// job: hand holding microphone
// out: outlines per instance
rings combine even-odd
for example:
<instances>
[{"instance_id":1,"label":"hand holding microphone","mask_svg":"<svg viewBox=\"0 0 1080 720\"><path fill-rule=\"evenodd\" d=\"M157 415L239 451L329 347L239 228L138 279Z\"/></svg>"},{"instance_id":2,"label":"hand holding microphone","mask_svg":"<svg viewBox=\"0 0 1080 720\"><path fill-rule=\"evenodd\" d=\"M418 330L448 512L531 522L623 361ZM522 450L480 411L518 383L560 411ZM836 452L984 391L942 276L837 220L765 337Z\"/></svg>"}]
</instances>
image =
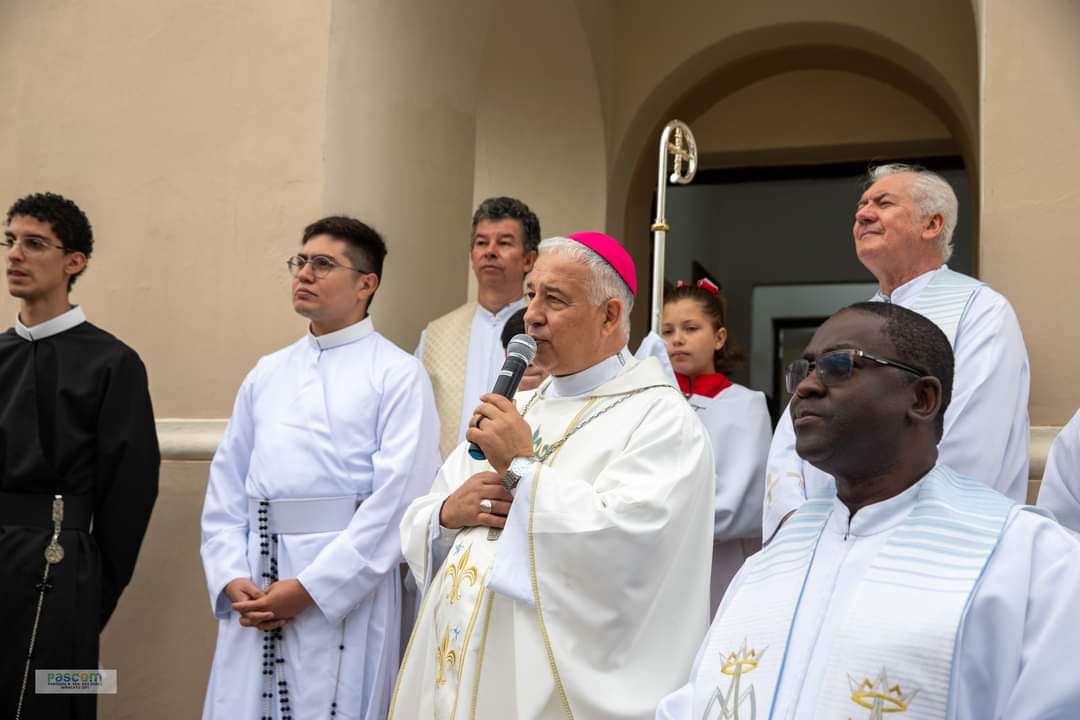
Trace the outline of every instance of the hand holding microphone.
<instances>
[{"instance_id":1,"label":"hand holding microphone","mask_svg":"<svg viewBox=\"0 0 1080 720\"><path fill-rule=\"evenodd\" d=\"M488 459L497 472L503 473L513 457L531 455L531 432L511 400L526 369L536 355L536 342L526 334L520 334L513 337L507 347L506 359L496 378L492 392L482 397L482 403L477 409L478 421L467 430L466 438L471 441L467 453L476 460Z\"/></svg>"}]
</instances>

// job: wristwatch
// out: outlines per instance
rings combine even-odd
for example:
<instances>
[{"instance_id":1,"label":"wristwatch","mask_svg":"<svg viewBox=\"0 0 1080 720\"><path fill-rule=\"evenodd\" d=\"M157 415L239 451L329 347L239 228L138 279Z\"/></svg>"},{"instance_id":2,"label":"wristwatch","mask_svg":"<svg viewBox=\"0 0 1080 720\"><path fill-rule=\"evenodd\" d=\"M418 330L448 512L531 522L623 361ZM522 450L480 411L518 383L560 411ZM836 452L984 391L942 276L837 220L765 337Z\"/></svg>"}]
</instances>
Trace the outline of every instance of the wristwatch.
<instances>
[{"instance_id":1,"label":"wristwatch","mask_svg":"<svg viewBox=\"0 0 1080 720\"><path fill-rule=\"evenodd\" d=\"M527 458L519 456L514 458L511 462L501 481L504 488L509 492L513 493L525 473L529 472L531 465L531 461Z\"/></svg>"}]
</instances>

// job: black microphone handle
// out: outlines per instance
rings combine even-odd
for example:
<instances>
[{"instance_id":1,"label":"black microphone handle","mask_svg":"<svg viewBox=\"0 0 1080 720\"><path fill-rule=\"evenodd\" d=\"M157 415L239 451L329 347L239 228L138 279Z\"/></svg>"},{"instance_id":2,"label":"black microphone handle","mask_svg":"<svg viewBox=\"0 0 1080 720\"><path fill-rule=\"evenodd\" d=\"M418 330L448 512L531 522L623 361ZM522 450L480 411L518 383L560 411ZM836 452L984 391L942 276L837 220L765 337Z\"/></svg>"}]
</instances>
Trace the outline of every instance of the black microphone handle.
<instances>
[{"instance_id":1,"label":"black microphone handle","mask_svg":"<svg viewBox=\"0 0 1080 720\"><path fill-rule=\"evenodd\" d=\"M503 366L498 375L491 392L507 398L513 397L528 365L517 354L507 356ZM469 442L468 453L474 460L482 460L486 459L484 452L475 442Z\"/></svg>"}]
</instances>

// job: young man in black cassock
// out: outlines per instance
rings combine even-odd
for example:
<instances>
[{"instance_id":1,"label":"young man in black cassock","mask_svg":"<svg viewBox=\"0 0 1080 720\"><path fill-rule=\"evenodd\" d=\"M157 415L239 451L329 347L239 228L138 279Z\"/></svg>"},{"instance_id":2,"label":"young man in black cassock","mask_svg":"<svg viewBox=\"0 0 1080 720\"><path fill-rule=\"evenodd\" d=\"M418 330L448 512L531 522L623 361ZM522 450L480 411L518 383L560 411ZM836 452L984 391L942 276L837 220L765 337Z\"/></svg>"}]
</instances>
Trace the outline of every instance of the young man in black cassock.
<instances>
[{"instance_id":1,"label":"young man in black cassock","mask_svg":"<svg viewBox=\"0 0 1080 720\"><path fill-rule=\"evenodd\" d=\"M87 322L82 308L69 303L69 289L86 267L94 243L88 218L71 200L46 192L19 199L7 213L4 237L8 289L20 301L15 327L0 335L0 625L0 717L36 720L96 717L96 694L36 694L35 669L97 670L99 637L132 573L157 493L160 459L145 369L137 354L110 334ZM54 512L62 505L60 532L55 534Z\"/></svg>"}]
</instances>

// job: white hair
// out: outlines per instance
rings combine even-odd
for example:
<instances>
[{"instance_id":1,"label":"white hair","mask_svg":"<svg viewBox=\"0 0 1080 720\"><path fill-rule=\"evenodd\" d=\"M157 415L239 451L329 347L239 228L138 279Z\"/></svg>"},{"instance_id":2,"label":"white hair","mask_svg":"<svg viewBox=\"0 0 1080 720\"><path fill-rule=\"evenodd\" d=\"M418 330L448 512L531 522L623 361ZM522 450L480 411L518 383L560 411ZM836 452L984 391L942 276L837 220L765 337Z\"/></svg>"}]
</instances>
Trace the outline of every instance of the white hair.
<instances>
[{"instance_id":1,"label":"white hair","mask_svg":"<svg viewBox=\"0 0 1080 720\"><path fill-rule=\"evenodd\" d=\"M619 299L622 304L621 328L628 336L630 331L630 313L632 309L634 298L628 286L603 257L584 245L569 238L557 236L545 239L539 244L539 257L548 254L560 254L586 265L591 271L591 281L588 286L591 303L598 306L613 298Z\"/></svg>"},{"instance_id":2,"label":"white hair","mask_svg":"<svg viewBox=\"0 0 1080 720\"><path fill-rule=\"evenodd\" d=\"M937 245L942 262L946 262L951 258L954 247L953 239L958 217L958 200L952 187L942 176L920 166L900 163L891 163L870 168L868 175L867 187L882 178L901 173L909 173L914 176L911 185L911 192L922 213L924 219L939 212L943 218L943 228L937 240Z\"/></svg>"}]
</instances>

